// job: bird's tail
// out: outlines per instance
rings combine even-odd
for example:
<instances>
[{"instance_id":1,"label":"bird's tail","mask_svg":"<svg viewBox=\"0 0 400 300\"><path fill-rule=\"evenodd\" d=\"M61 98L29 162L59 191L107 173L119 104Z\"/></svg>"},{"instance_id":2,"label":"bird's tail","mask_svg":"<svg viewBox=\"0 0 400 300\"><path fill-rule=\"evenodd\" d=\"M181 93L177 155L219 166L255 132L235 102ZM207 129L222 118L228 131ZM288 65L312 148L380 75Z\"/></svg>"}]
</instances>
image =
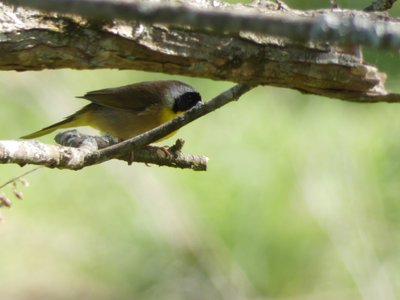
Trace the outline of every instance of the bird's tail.
<instances>
[{"instance_id":1,"label":"bird's tail","mask_svg":"<svg viewBox=\"0 0 400 300\"><path fill-rule=\"evenodd\" d=\"M59 122L44 128L40 130L27 135L21 137L21 139L33 139L50 133L58 129L64 128L68 128L78 126L80 126L79 121L73 114L62 121Z\"/></svg>"}]
</instances>

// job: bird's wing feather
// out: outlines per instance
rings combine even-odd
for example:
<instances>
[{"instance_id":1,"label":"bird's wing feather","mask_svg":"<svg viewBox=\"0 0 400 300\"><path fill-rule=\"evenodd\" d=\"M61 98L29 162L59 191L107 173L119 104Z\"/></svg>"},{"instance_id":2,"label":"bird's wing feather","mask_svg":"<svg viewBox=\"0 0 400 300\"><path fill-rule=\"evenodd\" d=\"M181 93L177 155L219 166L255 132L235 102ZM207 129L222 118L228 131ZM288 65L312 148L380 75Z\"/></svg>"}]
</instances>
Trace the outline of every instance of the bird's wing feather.
<instances>
[{"instance_id":1,"label":"bird's wing feather","mask_svg":"<svg viewBox=\"0 0 400 300\"><path fill-rule=\"evenodd\" d=\"M144 111L150 107L159 103L160 93L163 93L163 88L160 89L160 86L156 87L154 82L145 82L147 83L133 84L115 88L110 88L93 91L87 93L81 97L99 105L115 108L134 111Z\"/></svg>"}]
</instances>

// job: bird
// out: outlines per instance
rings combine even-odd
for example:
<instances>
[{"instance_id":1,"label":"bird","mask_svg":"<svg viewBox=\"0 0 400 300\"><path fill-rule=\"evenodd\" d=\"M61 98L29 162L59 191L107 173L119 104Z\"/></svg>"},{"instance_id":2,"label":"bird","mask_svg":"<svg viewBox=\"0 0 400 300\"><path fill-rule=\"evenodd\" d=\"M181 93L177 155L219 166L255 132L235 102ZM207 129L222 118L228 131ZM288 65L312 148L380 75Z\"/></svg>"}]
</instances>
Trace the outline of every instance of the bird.
<instances>
[{"instance_id":1,"label":"bird","mask_svg":"<svg viewBox=\"0 0 400 300\"><path fill-rule=\"evenodd\" d=\"M85 126L89 126L120 140L125 140L138 135L154 128L176 117L202 102L201 95L191 86L180 81L172 80L159 80L157 81L146 81L118 87L108 88L88 92L83 96L76 97L85 99L91 102L73 114L67 117L63 120L40 130L21 137L23 139L32 139L46 135L51 133L58 129ZM164 138L164 139L174 134L175 132Z\"/></svg>"}]
</instances>

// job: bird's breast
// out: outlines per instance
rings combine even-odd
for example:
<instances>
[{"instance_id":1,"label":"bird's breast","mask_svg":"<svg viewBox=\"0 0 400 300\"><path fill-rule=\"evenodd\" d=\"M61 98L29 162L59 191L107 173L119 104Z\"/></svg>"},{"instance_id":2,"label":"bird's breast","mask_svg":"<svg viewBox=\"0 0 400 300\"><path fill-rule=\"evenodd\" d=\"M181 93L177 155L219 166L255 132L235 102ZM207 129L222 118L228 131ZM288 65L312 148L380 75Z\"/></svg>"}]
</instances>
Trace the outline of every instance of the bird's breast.
<instances>
[{"instance_id":1,"label":"bird's breast","mask_svg":"<svg viewBox=\"0 0 400 300\"><path fill-rule=\"evenodd\" d=\"M178 115L170 109L157 106L154 106L144 111L140 112L131 111L100 106L93 110L88 112L83 117L88 125L113 136L122 139L127 139L136 136L154 128L176 117Z\"/></svg>"}]
</instances>

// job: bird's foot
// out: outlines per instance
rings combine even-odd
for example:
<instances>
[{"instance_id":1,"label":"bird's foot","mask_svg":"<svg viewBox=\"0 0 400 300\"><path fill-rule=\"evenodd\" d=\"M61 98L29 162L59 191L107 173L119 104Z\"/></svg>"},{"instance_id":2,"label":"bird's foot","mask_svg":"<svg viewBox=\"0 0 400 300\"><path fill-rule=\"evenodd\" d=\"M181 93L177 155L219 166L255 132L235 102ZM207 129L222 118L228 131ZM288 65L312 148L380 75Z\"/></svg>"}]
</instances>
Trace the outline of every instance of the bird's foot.
<instances>
[{"instance_id":1,"label":"bird's foot","mask_svg":"<svg viewBox=\"0 0 400 300\"><path fill-rule=\"evenodd\" d=\"M174 156L172 152L171 154L170 147L168 146L163 146L161 147L157 146L147 145L143 147L145 148L145 149L156 153L157 155L161 155L165 157L166 158L171 158Z\"/></svg>"},{"instance_id":2,"label":"bird's foot","mask_svg":"<svg viewBox=\"0 0 400 300\"><path fill-rule=\"evenodd\" d=\"M88 148L96 150L104 148L110 146L119 142L119 140L112 137L108 135L102 136L94 136L81 133L74 129L75 130L70 130L60 133L56 135L55 140L58 144L65 146L77 148Z\"/></svg>"}]
</instances>

